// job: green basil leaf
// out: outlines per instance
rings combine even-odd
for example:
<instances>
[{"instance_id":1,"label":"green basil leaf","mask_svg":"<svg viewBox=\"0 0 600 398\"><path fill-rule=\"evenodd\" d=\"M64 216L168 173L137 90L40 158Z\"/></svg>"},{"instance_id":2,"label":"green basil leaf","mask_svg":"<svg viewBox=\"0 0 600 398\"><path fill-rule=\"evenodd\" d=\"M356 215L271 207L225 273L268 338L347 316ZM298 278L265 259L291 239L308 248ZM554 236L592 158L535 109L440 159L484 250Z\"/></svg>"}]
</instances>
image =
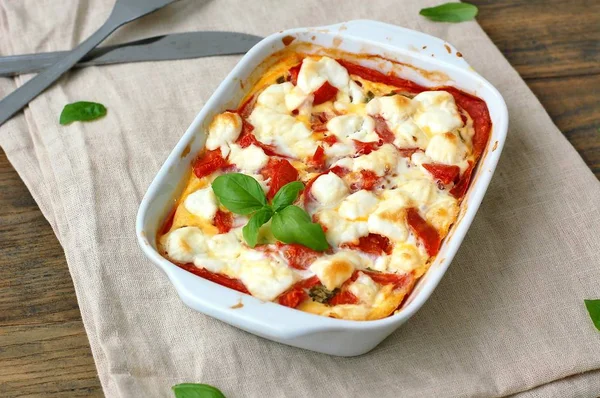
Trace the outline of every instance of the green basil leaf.
<instances>
[{"instance_id":1,"label":"green basil leaf","mask_svg":"<svg viewBox=\"0 0 600 398\"><path fill-rule=\"evenodd\" d=\"M183 383L172 387L176 398L226 398L224 394L218 389L214 387L207 384Z\"/></svg>"},{"instance_id":2,"label":"green basil leaf","mask_svg":"<svg viewBox=\"0 0 600 398\"><path fill-rule=\"evenodd\" d=\"M435 7L420 9L420 15L424 16L431 20L439 22L452 22L456 23L471 20L478 14L478 8L474 5L467 3L446 3Z\"/></svg>"},{"instance_id":3,"label":"green basil leaf","mask_svg":"<svg viewBox=\"0 0 600 398\"><path fill-rule=\"evenodd\" d=\"M244 215L249 214L262 208L267 205L265 193L259 183L253 177L239 173L229 173L217 177L212 183L212 188L215 194L223 205L229 210L234 213Z\"/></svg>"},{"instance_id":4,"label":"green basil leaf","mask_svg":"<svg viewBox=\"0 0 600 398\"><path fill-rule=\"evenodd\" d=\"M596 328L596 329L600 331L600 299L597 299L593 300L584 300L584 302L590 317Z\"/></svg>"},{"instance_id":5,"label":"green basil leaf","mask_svg":"<svg viewBox=\"0 0 600 398\"><path fill-rule=\"evenodd\" d=\"M105 116L107 112L105 106L99 103L82 101L68 104L64 107L61 113L59 121L61 125L65 125L75 121L90 121Z\"/></svg>"},{"instance_id":6,"label":"green basil leaf","mask_svg":"<svg viewBox=\"0 0 600 398\"><path fill-rule=\"evenodd\" d=\"M278 211L291 204L295 201L298 196L299 192L304 188L304 184L299 181L295 181L287 184L280 188L274 197L272 201L272 206L274 211Z\"/></svg>"},{"instance_id":7,"label":"green basil leaf","mask_svg":"<svg viewBox=\"0 0 600 398\"><path fill-rule=\"evenodd\" d=\"M326 240L324 232L319 224L313 223L309 215L302 209L297 206L291 205L286 207L282 210L274 214L271 224L271 230L275 238L285 243L297 243L305 246L317 251L325 251L329 246Z\"/></svg>"},{"instance_id":8,"label":"green basil leaf","mask_svg":"<svg viewBox=\"0 0 600 398\"><path fill-rule=\"evenodd\" d=\"M248 245L253 248L256 246L259 231L260 227L271 219L273 212L270 207L264 207L253 214L248 223L244 226L242 231L244 239Z\"/></svg>"}]
</instances>

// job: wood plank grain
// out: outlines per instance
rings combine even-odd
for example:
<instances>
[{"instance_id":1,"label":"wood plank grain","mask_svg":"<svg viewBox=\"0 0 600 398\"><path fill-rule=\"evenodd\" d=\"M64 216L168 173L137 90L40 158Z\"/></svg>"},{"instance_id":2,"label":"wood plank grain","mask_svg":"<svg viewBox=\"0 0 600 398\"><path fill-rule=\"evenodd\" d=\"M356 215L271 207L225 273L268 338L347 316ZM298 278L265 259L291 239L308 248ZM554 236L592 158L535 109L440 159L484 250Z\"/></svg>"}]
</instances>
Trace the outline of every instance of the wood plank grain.
<instances>
[{"instance_id":1,"label":"wood plank grain","mask_svg":"<svg viewBox=\"0 0 600 398\"><path fill-rule=\"evenodd\" d=\"M19 177L0 149L0 397L40 396L49 397L88 397L103 396L80 316L72 283L62 249L47 222ZM477 20L500 49L526 80L561 130L600 179L600 110L597 105L600 101L600 1L577 0L569 2L554 0L469 0L481 8Z\"/></svg>"},{"instance_id":2,"label":"wood plank grain","mask_svg":"<svg viewBox=\"0 0 600 398\"><path fill-rule=\"evenodd\" d=\"M553 77L596 74L600 72L600 0L575 0L571 1L557 0L513 0L509 1L487 0L468 0L479 7L479 14L477 20L488 35L511 63L525 79L530 78Z\"/></svg>"},{"instance_id":3,"label":"wood plank grain","mask_svg":"<svg viewBox=\"0 0 600 398\"><path fill-rule=\"evenodd\" d=\"M0 397L32 396L63 397L86 397L102 395L88 341L82 323L73 286L65 260L64 253L51 228L16 172L10 165L4 152L0 151L0 278Z\"/></svg>"},{"instance_id":4,"label":"wood plank grain","mask_svg":"<svg viewBox=\"0 0 600 398\"><path fill-rule=\"evenodd\" d=\"M598 179L600 178L600 74L595 75L566 77L547 79L527 79L528 85L540 100L558 127L579 153Z\"/></svg>"}]
</instances>

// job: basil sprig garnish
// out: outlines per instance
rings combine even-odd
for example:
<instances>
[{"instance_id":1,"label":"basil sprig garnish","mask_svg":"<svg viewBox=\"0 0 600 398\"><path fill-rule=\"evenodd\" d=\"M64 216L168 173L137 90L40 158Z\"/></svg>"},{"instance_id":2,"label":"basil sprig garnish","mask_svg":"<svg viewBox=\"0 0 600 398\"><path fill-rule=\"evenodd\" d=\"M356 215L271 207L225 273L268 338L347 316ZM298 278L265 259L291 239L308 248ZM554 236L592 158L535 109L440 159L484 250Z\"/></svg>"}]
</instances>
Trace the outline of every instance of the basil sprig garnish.
<instances>
[{"instance_id":1,"label":"basil sprig garnish","mask_svg":"<svg viewBox=\"0 0 600 398\"><path fill-rule=\"evenodd\" d=\"M186 383L182 383L172 387L176 398L226 398L224 394L218 389L214 387L207 384Z\"/></svg>"},{"instance_id":2,"label":"basil sprig garnish","mask_svg":"<svg viewBox=\"0 0 600 398\"><path fill-rule=\"evenodd\" d=\"M105 106L99 103L82 101L65 105L60 116L59 122L61 125L65 125L75 121L90 121L105 116L107 112L107 110Z\"/></svg>"},{"instance_id":3,"label":"basil sprig garnish","mask_svg":"<svg viewBox=\"0 0 600 398\"><path fill-rule=\"evenodd\" d=\"M260 227L271 220L271 231L276 239L285 243L297 243L318 251L326 250L329 246L322 228L318 223L313 223L308 213L299 207L292 205L304 187L303 183L299 181L291 182L281 187L269 204L262 188L255 179L247 175L239 173L229 173L217 177L212 184L212 189L222 205L232 212L238 214L251 216L249 221L242 231L244 239L249 247L256 247Z\"/></svg>"},{"instance_id":4,"label":"basil sprig garnish","mask_svg":"<svg viewBox=\"0 0 600 398\"><path fill-rule=\"evenodd\" d=\"M451 22L456 23L471 20L478 14L478 9L475 5L467 3L446 3L439 6L421 9L419 13L420 15L424 16L433 21L440 22Z\"/></svg>"},{"instance_id":5,"label":"basil sprig garnish","mask_svg":"<svg viewBox=\"0 0 600 398\"><path fill-rule=\"evenodd\" d=\"M212 186L213 191L223 205L232 212L237 214L246 215L261 209L267 205L266 197L262 188L258 182L252 177L239 173L230 173L218 177L213 181Z\"/></svg>"}]
</instances>

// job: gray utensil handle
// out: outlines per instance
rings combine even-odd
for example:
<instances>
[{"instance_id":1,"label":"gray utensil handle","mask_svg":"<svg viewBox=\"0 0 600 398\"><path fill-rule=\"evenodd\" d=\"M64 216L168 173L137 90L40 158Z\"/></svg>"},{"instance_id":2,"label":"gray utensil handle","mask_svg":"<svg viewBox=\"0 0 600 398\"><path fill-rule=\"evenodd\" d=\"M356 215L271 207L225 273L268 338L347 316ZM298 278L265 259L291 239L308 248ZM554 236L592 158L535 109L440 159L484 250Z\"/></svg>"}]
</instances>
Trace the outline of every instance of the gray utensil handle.
<instances>
[{"instance_id":1,"label":"gray utensil handle","mask_svg":"<svg viewBox=\"0 0 600 398\"><path fill-rule=\"evenodd\" d=\"M80 60L86 54L122 24L110 17L105 24L86 40L73 50L69 52L52 66L34 77L1 101L0 102L0 125L1 125L48 87Z\"/></svg>"},{"instance_id":2,"label":"gray utensil handle","mask_svg":"<svg viewBox=\"0 0 600 398\"><path fill-rule=\"evenodd\" d=\"M20 74L35 73L54 64L59 58L65 55L68 51L62 51L58 52L54 52L35 54L28 54L4 57L0 58L0 77L16 76Z\"/></svg>"}]
</instances>

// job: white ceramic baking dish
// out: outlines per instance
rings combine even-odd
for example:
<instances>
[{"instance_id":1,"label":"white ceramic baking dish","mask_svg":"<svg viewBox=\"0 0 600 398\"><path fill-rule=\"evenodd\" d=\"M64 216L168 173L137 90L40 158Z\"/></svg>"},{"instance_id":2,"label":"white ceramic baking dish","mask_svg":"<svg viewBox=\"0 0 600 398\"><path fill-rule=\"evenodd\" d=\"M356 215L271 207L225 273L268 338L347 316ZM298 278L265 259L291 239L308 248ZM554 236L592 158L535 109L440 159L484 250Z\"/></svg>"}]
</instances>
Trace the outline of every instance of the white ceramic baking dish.
<instances>
[{"instance_id":1,"label":"white ceramic baking dish","mask_svg":"<svg viewBox=\"0 0 600 398\"><path fill-rule=\"evenodd\" d=\"M422 33L374 21L358 20L326 27L293 29L274 34L264 39L248 52L220 85L194 120L155 177L141 203L136 222L136 234L142 250L149 259L167 274L184 303L196 310L256 335L282 343L315 351L340 356L356 356L370 351L414 314L430 296L449 266L463 239L475 215L493 174L506 137L508 118L505 102L497 90L470 67L454 47L439 39ZM294 43L305 42L353 53L374 54L406 64L395 73L427 86L451 85L485 99L494 125L488 147L482 156L471 186L463 202L458 220L445 240L440 251L428 272L422 277L399 312L387 318L373 321L349 321L314 315L242 294L194 275L178 267L160 255L156 247L157 232L181 191L192 161L205 143L205 128L215 114L236 106L244 94L242 87L249 89L257 67L272 54L284 48L291 38L295 38Z\"/></svg>"}]
</instances>

